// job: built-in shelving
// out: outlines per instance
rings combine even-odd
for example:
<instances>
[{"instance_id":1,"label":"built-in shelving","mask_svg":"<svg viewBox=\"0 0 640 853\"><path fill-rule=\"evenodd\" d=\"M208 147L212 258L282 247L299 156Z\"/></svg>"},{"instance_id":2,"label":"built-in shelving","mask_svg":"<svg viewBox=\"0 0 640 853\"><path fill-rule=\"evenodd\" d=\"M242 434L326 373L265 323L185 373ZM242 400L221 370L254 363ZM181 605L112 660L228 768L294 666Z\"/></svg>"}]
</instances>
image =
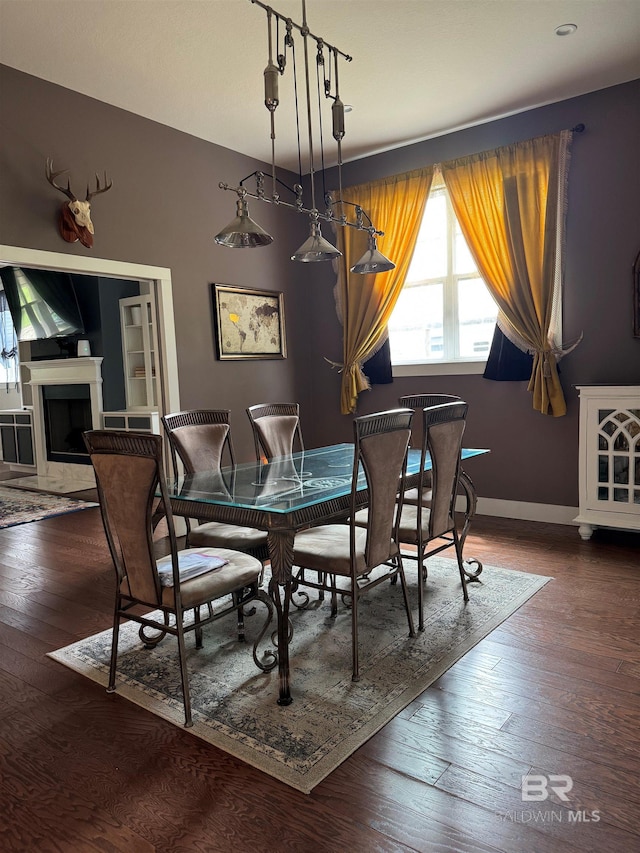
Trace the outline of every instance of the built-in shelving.
<instances>
[{"instance_id":1,"label":"built-in shelving","mask_svg":"<svg viewBox=\"0 0 640 853\"><path fill-rule=\"evenodd\" d=\"M158 408L157 343L154 320L155 312L153 297L149 294L120 299L120 304L126 400L127 410L154 410Z\"/></svg>"}]
</instances>

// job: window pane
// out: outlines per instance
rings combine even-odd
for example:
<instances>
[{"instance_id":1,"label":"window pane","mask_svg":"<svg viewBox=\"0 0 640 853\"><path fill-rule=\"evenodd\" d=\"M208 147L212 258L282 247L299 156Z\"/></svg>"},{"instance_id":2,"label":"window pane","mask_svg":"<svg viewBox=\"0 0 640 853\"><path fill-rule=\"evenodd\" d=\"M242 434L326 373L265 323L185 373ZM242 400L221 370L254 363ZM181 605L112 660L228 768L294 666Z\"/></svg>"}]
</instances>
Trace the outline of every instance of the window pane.
<instances>
[{"instance_id":1,"label":"window pane","mask_svg":"<svg viewBox=\"0 0 640 853\"><path fill-rule=\"evenodd\" d=\"M440 191L430 195L427 202L424 215L413 256L406 279L408 283L447 276L447 207L445 194Z\"/></svg>"},{"instance_id":2,"label":"window pane","mask_svg":"<svg viewBox=\"0 0 640 853\"><path fill-rule=\"evenodd\" d=\"M401 296L389 325L392 363L405 364L426 361L486 361L494 333L497 308L485 287L465 242L445 188L440 186L430 192L417 243Z\"/></svg>"},{"instance_id":3,"label":"window pane","mask_svg":"<svg viewBox=\"0 0 640 853\"><path fill-rule=\"evenodd\" d=\"M18 380L18 368L17 345L12 319L9 311L6 307L6 298L3 291L0 291L0 383L15 384Z\"/></svg>"},{"instance_id":4,"label":"window pane","mask_svg":"<svg viewBox=\"0 0 640 853\"><path fill-rule=\"evenodd\" d=\"M442 359L444 353L443 330L443 283L436 284L418 285L404 288L395 307L389 326L389 335L392 363L418 362L425 360Z\"/></svg>"},{"instance_id":5,"label":"window pane","mask_svg":"<svg viewBox=\"0 0 640 853\"><path fill-rule=\"evenodd\" d=\"M459 351L459 355L462 359L488 355L493 336L498 309L481 278L475 277L458 281Z\"/></svg>"}]
</instances>

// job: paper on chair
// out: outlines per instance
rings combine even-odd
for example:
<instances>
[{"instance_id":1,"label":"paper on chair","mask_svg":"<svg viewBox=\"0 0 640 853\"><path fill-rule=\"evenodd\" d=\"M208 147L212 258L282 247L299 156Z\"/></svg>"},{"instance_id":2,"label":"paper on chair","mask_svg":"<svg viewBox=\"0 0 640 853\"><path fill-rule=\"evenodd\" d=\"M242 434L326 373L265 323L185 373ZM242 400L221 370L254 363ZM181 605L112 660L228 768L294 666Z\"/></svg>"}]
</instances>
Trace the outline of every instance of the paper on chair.
<instances>
[{"instance_id":1,"label":"paper on chair","mask_svg":"<svg viewBox=\"0 0 640 853\"><path fill-rule=\"evenodd\" d=\"M178 560L180 580L185 581L219 568L227 564L228 560L219 557L198 552L186 554L178 554ZM157 562L157 565L161 586L166 587L173 587L173 572L171 558L167 557Z\"/></svg>"}]
</instances>

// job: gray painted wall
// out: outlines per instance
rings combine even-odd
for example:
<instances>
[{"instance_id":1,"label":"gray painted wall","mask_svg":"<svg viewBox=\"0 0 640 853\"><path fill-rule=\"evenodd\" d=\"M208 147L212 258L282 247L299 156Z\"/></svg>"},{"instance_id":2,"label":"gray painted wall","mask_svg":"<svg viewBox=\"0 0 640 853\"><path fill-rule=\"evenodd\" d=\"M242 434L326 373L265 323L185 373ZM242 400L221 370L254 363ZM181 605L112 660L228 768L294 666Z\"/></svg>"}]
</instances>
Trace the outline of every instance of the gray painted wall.
<instances>
[{"instance_id":1,"label":"gray painted wall","mask_svg":"<svg viewBox=\"0 0 640 853\"><path fill-rule=\"evenodd\" d=\"M238 457L249 458L253 454L245 406L266 400L297 400L301 403L306 446L351 439L351 418L339 415L339 375L323 359L341 360L341 334L334 308L332 271L325 265L290 264L289 254L306 236L306 220L288 211L255 203L251 213L276 239L270 247L251 251L233 251L214 245L213 236L233 215L233 197L217 188L218 181L236 181L265 164L0 65L2 136L0 140L0 243L169 267L172 271L182 407L230 407ZM631 266L640 246L640 177L638 151L640 136L640 80L348 164L343 170L346 185L586 123L586 131L574 140L570 184L564 309L566 341L584 332L584 341L561 365L569 415L556 420L533 412L525 383L494 383L477 376L400 379L361 395L360 414L395 405L400 394L425 391L458 393L470 402L467 444L492 447L492 453L467 466L483 497L577 506L578 403L572 385L583 383L640 383L640 341L631 335ZM286 361L218 362L215 357L209 283L216 281L285 292L289 357ZM88 176L107 168L115 188L93 200L94 250L62 242L54 225L61 198L44 181L44 163L47 156L72 171L72 186L82 187Z\"/></svg>"}]
</instances>

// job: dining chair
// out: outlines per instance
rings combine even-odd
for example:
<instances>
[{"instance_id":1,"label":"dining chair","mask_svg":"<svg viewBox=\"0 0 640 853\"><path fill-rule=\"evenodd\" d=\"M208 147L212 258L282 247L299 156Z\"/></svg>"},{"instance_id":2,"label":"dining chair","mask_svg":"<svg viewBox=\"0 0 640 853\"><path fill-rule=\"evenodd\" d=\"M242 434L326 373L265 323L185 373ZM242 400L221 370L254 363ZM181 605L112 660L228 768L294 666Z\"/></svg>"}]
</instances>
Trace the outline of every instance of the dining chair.
<instances>
[{"instance_id":1,"label":"dining chair","mask_svg":"<svg viewBox=\"0 0 640 853\"><path fill-rule=\"evenodd\" d=\"M459 534L461 548L464 552L465 542L469 532L476 513L477 495L475 487L471 478L461 466L459 478L459 496L463 497L465 503L463 508L464 516L464 522ZM414 411L451 402L462 402L461 398L453 395L437 394L416 394L399 397L399 405L414 409ZM477 580L482 572L483 568L482 562L475 557L465 558L465 573L468 579L472 581ZM431 472L425 472L421 502L428 507L431 498L430 485ZM423 438L416 430L417 422L423 420L415 418L413 423L412 436L412 447L421 447ZM418 503L418 488L413 488L406 491L404 497L405 505Z\"/></svg>"},{"instance_id":2,"label":"dining chair","mask_svg":"<svg viewBox=\"0 0 640 853\"><path fill-rule=\"evenodd\" d=\"M280 468L280 461L287 465L287 457L291 457L295 448L304 451L299 412L299 403L266 403L251 406L246 409L253 433L256 457L258 462L267 463L265 479L270 478L275 485L278 478L277 473ZM296 608L305 608L310 600L306 592L299 588L300 575L304 576L304 570L293 570L294 585L298 598L292 598L292 602ZM292 462L289 475L302 481L305 475L302 469L304 463L300 461L298 470ZM325 578L319 576L317 586L319 600L324 600ZM272 463L273 458L279 461ZM263 493L266 486L263 482Z\"/></svg>"},{"instance_id":3,"label":"dining chair","mask_svg":"<svg viewBox=\"0 0 640 853\"><path fill-rule=\"evenodd\" d=\"M461 541L456 528L455 505L461 469L460 458L468 408L467 402L457 401L425 408L423 412L423 438L417 501L413 504L406 503L401 507L398 533L399 543L416 546L416 554L404 554L408 558L416 560L418 565L418 582L419 630L424 630L424 594L427 574L425 568L427 558L450 547L454 547L462 585L464 601L468 602L467 577L463 562ZM424 471L427 452L431 458L431 471ZM362 513L356 521L366 521Z\"/></svg>"},{"instance_id":4,"label":"dining chair","mask_svg":"<svg viewBox=\"0 0 640 853\"><path fill-rule=\"evenodd\" d=\"M399 406L410 408L417 411L443 404L462 401L459 396L443 394L415 394L402 396L398 400ZM412 438L411 443L412 447L422 447L424 436L415 428L419 425L419 431L423 426L423 418L415 418L412 427ZM416 504L418 499L418 489L414 487L406 491L404 497L405 504ZM423 492L423 499L426 503L430 499L429 486L431 476L430 472L425 472L425 488Z\"/></svg>"},{"instance_id":5,"label":"dining chair","mask_svg":"<svg viewBox=\"0 0 640 853\"><path fill-rule=\"evenodd\" d=\"M189 410L163 415L162 422L169 441L174 475L178 477L178 459L182 464L186 474L202 472L220 473L223 460L234 466L235 456L230 429L229 410ZM187 546L224 547L247 552L263 561L268 560L267 531L221 522L204 522L193 528L187 518ZM226 488L222 476L220 476L220 489Z\"/></svg>"},{"instance_id":6,"label":"dining chair","mask_svg":"<svg viewBox=\"0 0 640 853\"><path fill-rule=\"evenodd\" d=\"M275 652L265 651L268 663L259 660L257 648L272 619L273 607L270 597L258 586L263 564L253 556L229 548L177 548L173 517L167 491L162 461L162 436L146 433L96 430L84 432L84 440L94 469L103 524L116 575L115 603L110 666L107 692L115 692L119 629L121 618L140 623L139 636L146 648L153 648L168 634L177 637L178 653L186 727L193 725L186 657L185 634L194 631L196 648L202 648L202 626L236 611L238 619L238 640L244 640L243 608L252 601L262 601L267 607L267 618L253 646L253 660L262 671L270 671L277 663ZM170 554L157 560L154 552L153 527L157 512L158 494L168 534ZM212 603L228 597L230 602L214 610ZM193 610L193 621L185 621L185 612ZM140 607L152 610L141 615ZM204 605L207 609L203 617L201 609Z\"/></svg>"},{"instance_id":7,"label":"dining chair","mask_svg":"<svg viewBox=\"0 0 640 853\"><path fill-rule=\"evenodd\" d=\"M348 580L349 586L343 592L351 597L353 681L359 681L358 602L361 595L390 578L400 577L410 636L415 636L397 531L400 516L395 512L398 483L403 484L413 415L411 409L396 409L355 418L353 423L354 437L354 456L352 474L350 515L347 523L321 525L297 533L294 542L293 562L295 566L317 572L318 582L313 582L299 575L299 581L313 588L324 589L336 595L335 583L330 578L339 576ZM372 523L365 528L355 525L356 508L362 499L362 492L357 491L360 469L365 479ZM371 574L379 567L383 569L382 573Z\"/></svg>"},{"instance_id":8,"label":"dining chair","mask_svg":"<svg viewBox=\"0 0 640 853\"><path fill-rule=\"evenodd\" d=\"M254 440L256 457L257 461L263 461L270 458L290 455L296 446L299 451L304 451L300 422L299 403L265 403L250 406L246 410L252 429Z\"/></svg>"}]
</instances>

